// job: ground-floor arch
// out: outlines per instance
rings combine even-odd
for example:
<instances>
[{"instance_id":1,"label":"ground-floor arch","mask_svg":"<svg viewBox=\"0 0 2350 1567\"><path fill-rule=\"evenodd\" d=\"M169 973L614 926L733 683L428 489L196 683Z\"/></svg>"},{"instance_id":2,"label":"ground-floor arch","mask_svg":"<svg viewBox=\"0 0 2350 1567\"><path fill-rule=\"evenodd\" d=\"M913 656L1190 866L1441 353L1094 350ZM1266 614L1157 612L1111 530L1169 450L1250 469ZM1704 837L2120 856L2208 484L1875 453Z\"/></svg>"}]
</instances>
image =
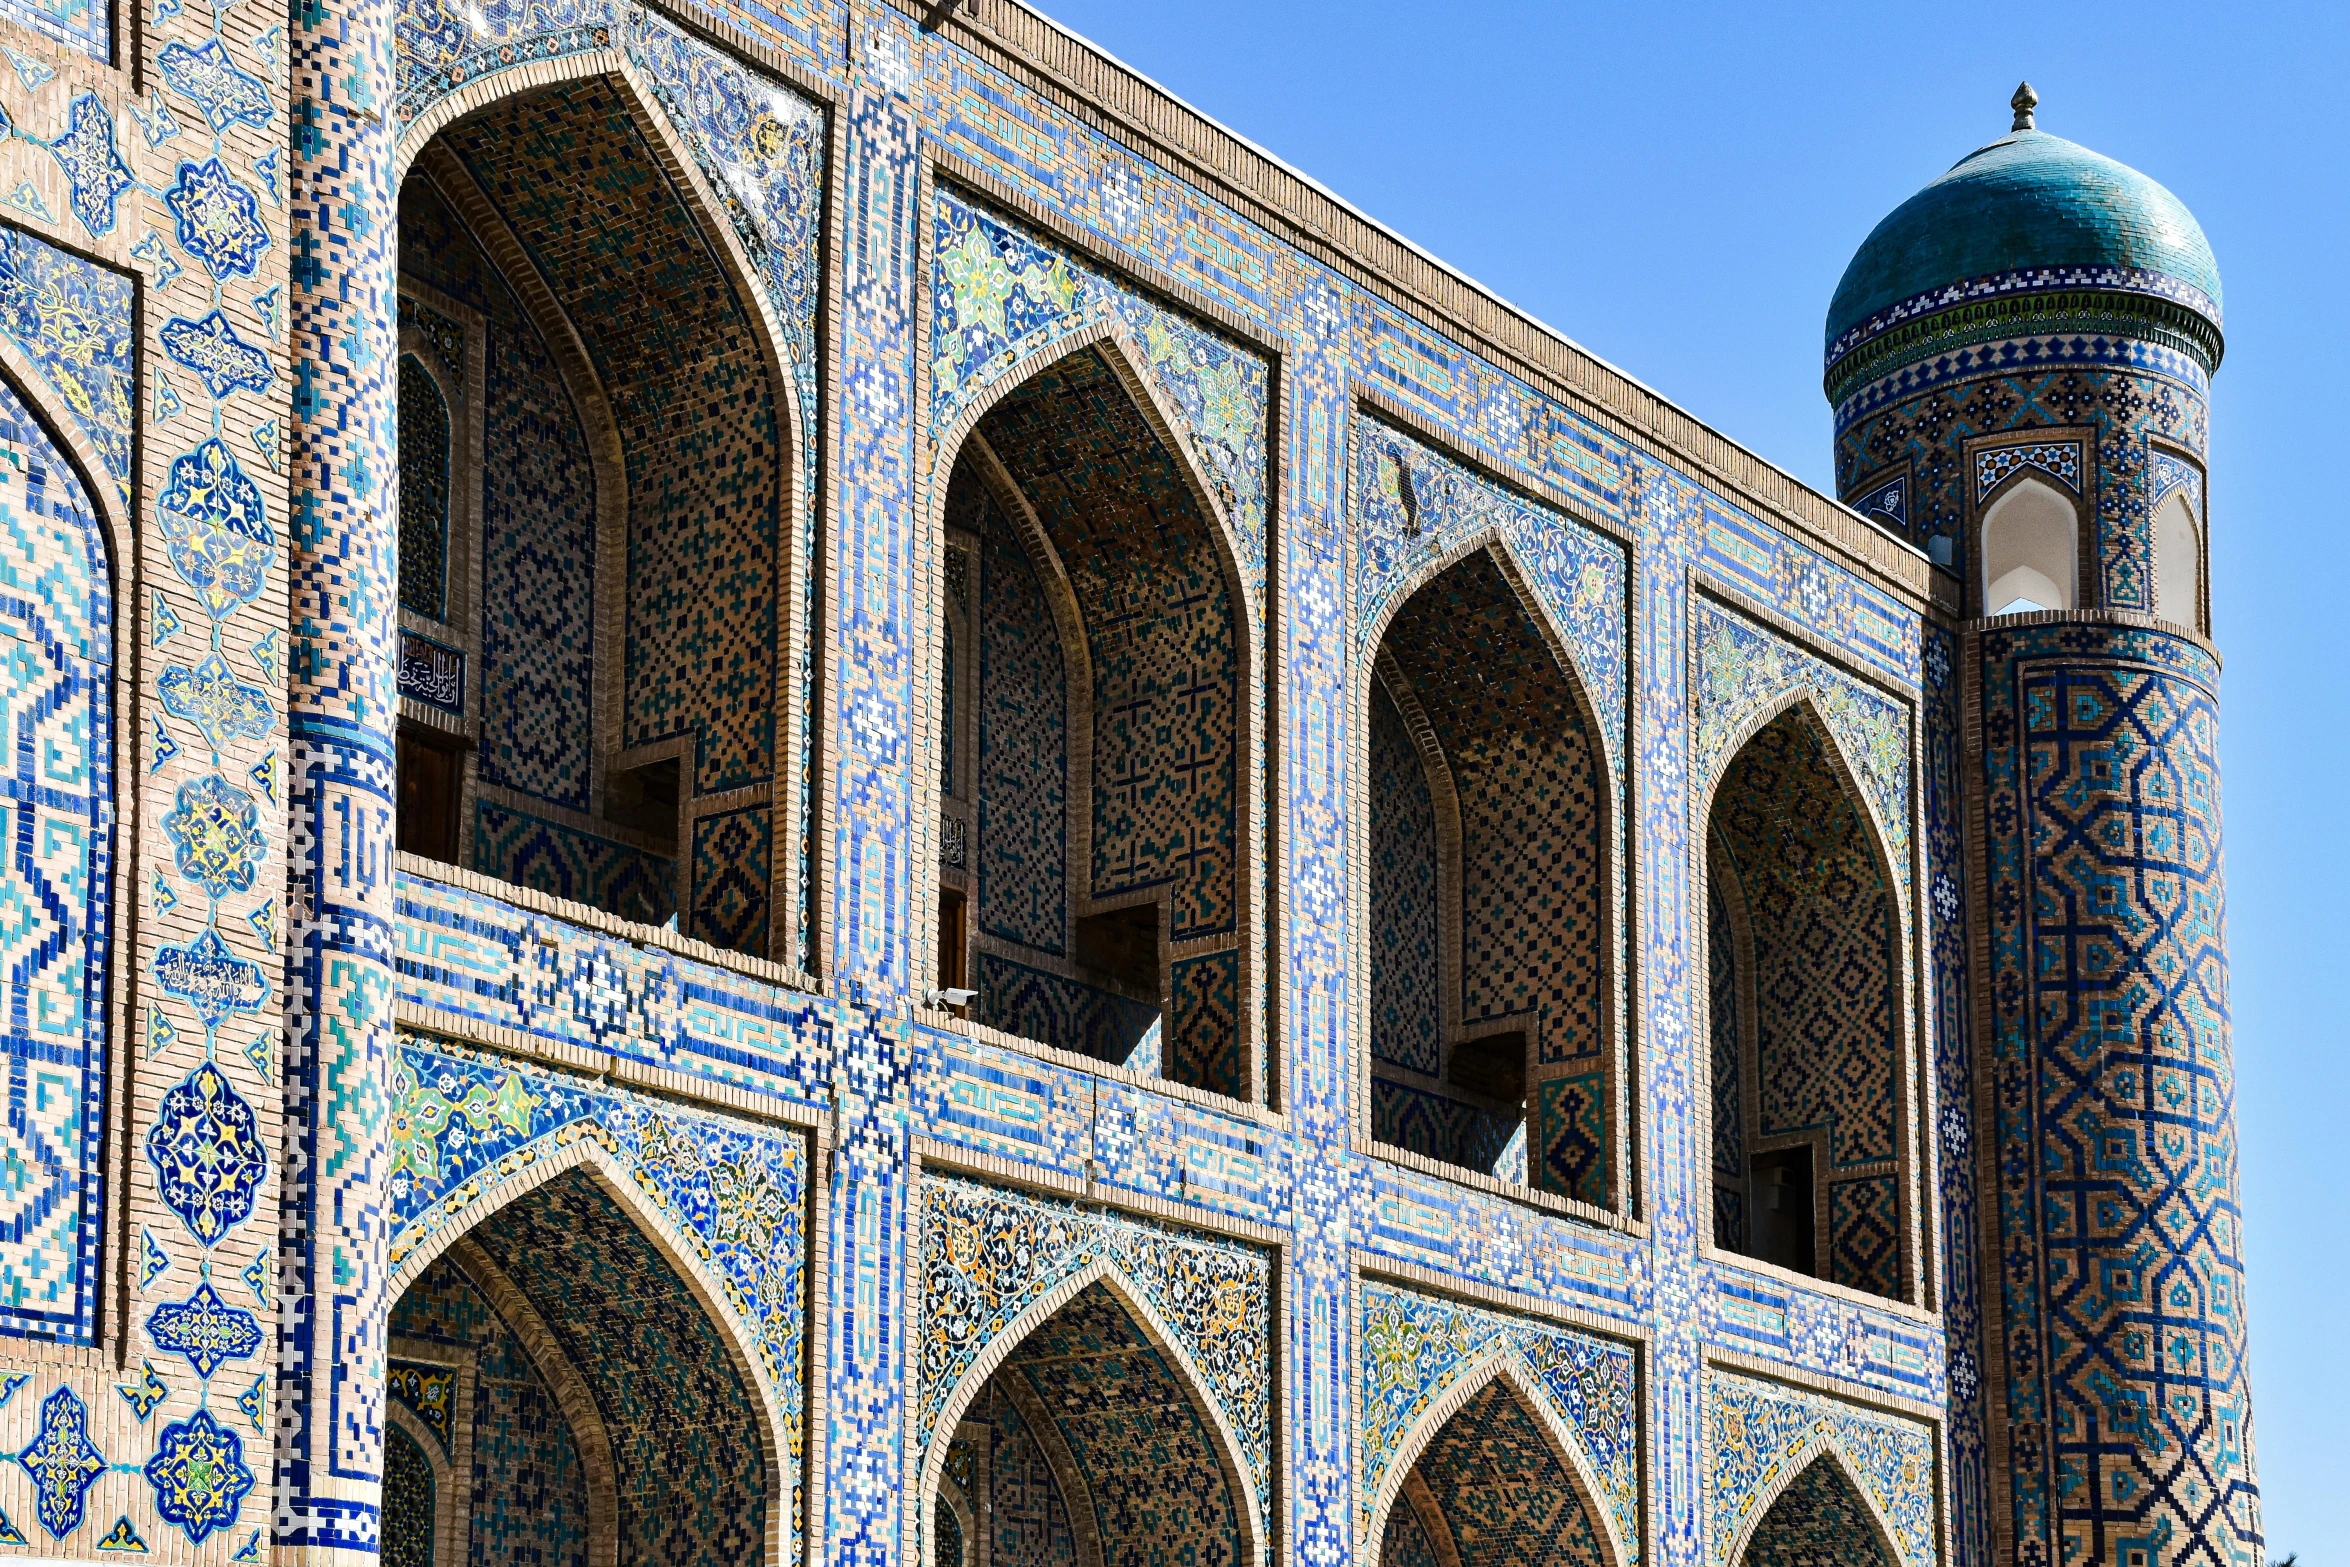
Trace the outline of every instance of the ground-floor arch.
<instances>
[{"instance_id":1,"label":"ground-floor arch","mask_svg":"<svg viewBox=\"0 0 2350 1567\"><path fill-rule=\"evenodd\" d=\"M1464 1375L1425 1414L1399 1451L1372 1517L1380 1567L1614 1567L1619 1555L1588 1474L1527 1373L1501 1356Z\"/></svg>"},{"instance_id":2,"label":"ground-floor arch","mask_svg":"<svg viewBox=\"0 0 2350 1567\"><path fill-rule=\"evenodd\" d=\"M1825 1446L1799 1466L1756 1524L1734 1559L1742 1567L1900 1567L1901 1558L1864 1491L1834 1448Z\"/></svg>"},{"instance_id":3,"label":"ground-floor arch","mask_svg":"<svg viewBox=\"0 0 2350 1567\"><path fill-rule=\"evenodd\" d=\"M573 1166L490 1211L413 1276L391 1311L389 1389L392 1408L384 1525L387 1556L406 1564L529 1563L533 1567L624 1567L681 1561L754 1567L776 1560L792 1499L779 1481L759 1392L728 1331L629 1204L586 1166ZM453 1470L459 1485L432 1483Z\"/></svg>"},{"instance_id":4,"label":"ground-floor arch","mask_svg":"<svg viewBox=\"0 0 2350 1567\"><path fill-rule=\"evenodd\" d=\"M931 1484L923 1499L924 1567L1134 1567L1175 1560L1197 1567L1252 1567L1263 1560L1260 1513L1225 1429L1187 1361L1134 1291L1106 1272L1083 1283L992 1361L975 1368L950 1428L944 1421L932 1437Z\"/></svg>"}]
</instances>

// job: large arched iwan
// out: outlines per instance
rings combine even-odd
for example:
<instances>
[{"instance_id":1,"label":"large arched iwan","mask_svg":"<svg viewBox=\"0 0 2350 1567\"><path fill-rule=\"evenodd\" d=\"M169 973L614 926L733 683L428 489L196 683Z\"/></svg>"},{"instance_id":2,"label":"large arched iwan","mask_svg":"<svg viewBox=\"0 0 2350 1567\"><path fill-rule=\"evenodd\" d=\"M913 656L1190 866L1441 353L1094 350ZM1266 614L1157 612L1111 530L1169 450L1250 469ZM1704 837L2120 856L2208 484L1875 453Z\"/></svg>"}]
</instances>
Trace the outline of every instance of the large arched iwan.
<instances>
[{"instance_id":1,"label":"large arched iwan","mask_svg":"<svg viewBox=\"0 0 2350 1567\"><path fill-rule=\"evenodd\" d=\"M495 1207L408 1276L390 1317L390 1394L409 1437L441 1444L427 1456L468 1457L472 1483L454 1489L460 1514L431 1532L458 1562L534 1562L572 1567L645 1567L676 1560L772 1567L789 1548L793 1481L777 1462L778 1440L748 1357L697 1286L637 1213L637 1204L591 1163L575 1163ZM429 1536L387 1516L386 1537L411 1541Z\"/></svg>"},{"instance_id":2,"label":"large arched iwan","mask_svg":"<svg viewBox=\"0 0 2350 1567\"><path fill-rule=\"evenodd\" d=\"M1259 1094L1264 1070L1253 941L1263 906L1251 845L1258 832L1258 641L1250 592L1218 503L1117 334L1108 328L1054 351L969 416L944 485L937 753L942 822L934 969L940 989L968 990L965 1015L1016 1036L1240 1098Z\"/></svg>"},{"instance_id":3,"label":"large arched iwan","mask_svg":"<svg viewBox=\"0 0 2350 1567\"><path fill-rule=\"evenodd\" d=\"M921 1567L987 1567L1036 1562L1078 1567L1140 1567L1157 1561L1182 1561L1196 1567L1262 1567L1262 1516L1230 1440L1183 1359L1160 1335L1148 1312L1114 1275L1095 1274L1010 1342L1000 1354L982 1358L934 1434L924 1464ZM993 1520L992 1529L965 1530L958 1515Z\"/></svg>"},{"instance_id":4,"label":"large arched iwan","mask_svg":"<svg viewBox=\"0 0 2350 1567\"><path fill-rule=\"evenodd\" d=\"M1795 700L1760 725L1732 757L1715 784L1705 830L1712 1242L1718 1248L1893 1299L1908 1297L1911 1258L1901 1153L1905 994L1900 893L1878 831L1831 732L1811 700Z\"/></svg>"}]
</instances>

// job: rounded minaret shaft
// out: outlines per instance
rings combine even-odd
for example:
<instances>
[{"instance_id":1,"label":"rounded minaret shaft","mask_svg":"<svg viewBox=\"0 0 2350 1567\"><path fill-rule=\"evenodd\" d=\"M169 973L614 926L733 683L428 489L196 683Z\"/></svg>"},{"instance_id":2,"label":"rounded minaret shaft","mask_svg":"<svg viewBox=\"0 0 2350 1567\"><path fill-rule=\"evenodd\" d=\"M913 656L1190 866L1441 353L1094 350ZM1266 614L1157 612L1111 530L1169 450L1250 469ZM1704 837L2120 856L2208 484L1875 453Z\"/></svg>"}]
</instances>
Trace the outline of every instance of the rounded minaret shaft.
<instances>
[{"instance_id":1,"label":"rounded minaret shaft","mask_svg":"<svg viewBox=\"0 0 2350 1567\"><path fill-rule=\"evenodd\" d=\"M2014 94L2012 132L1970 154L1879 223L1850 264L1828 313L1826 375L1842 499L1927 552L1962 606L1953 627L1967 669L1958 862L1937 869L1967 886L1968 940L1936 949L1972 953L1967 1011L1943 1014L1942 1071L1945 1203L1970 1203L1977 1256L1952 1256L1948 1304L1953 1446L1972 1428L1997 1559L2046 1567L2214 1567L2259 1559L2260 1527L2249 1426L2217 756L2217 663L2208 641L2206 445L2210 380L2222 356L2219 274L2202 230L2177 198L2146 176L2036 127L2038 96L2027 83Z\"/></svg>"}]
</instances>

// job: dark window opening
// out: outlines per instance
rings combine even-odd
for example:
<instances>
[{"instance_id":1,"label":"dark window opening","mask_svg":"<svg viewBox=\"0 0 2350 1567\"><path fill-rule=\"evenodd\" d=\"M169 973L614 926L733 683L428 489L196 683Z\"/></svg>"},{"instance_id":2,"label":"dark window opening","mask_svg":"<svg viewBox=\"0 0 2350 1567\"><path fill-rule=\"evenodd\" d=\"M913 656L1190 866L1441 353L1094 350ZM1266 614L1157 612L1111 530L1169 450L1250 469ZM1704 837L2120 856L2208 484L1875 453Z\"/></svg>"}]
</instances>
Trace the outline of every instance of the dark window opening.
<instances>
[{"instance_id":1,"label":"dark window opening","mask_svg":"<svg viewBox=\"0 0 2350 1567\"><path fill-rule=\"evenodd\" d=\"M938 896L937 960L938 989L943 990L960 990L968 987L965 934L965 898L963 892L951 887L941 887ZM955 1008L959 1015L967 1015L968 1008Z\"/></svg>"},{"instance_id":2,"label":"dark window opening","mask_svg":"<svg viewBox=\"0 0 2350 1567\"><path fill-rule=\"evenodd\" d=\"M1075 962L1094 981L1138 999L1158 1000L1160 979L1159 944L1159 908L1154 902L1082 917L1075 924Z\"/></svg>"},{"instance_id":3,"label":"dark window opening","mask_svg":"<svg viewBox=\"0 0 2350 1567\"><path fill-rule=\"evenodd\" d=\"M1752 1194L1754 1254L1761 1260L1808 1275L1818 1274L1815 1245L1813 1151L1809 1144L1752 1155L1750 1189Z\"/></svg>"},{"instance_id":4,"label":"dark window opening","mask_svg":"<svg viewBox=\"0 0 2350 1567\"><path fill-rule=\"evenodd\" d=\"M1453 1047L1446 1076L1453 1087L1522 1113L1527 1075L1526 1035L1520 1030L1463 1040Z\"/></svg>"},{"instance_id":5,"label":"dark window opening","mask_svg":"<svg viewBox=\"0 0 2350 1567\"><path fill-rule=\"evenodd\" d=\"M399 850L449 864L457 860L459 813L462 790L462 748L454 739L437 736L413 726L403 725L398 736L398 768L397 843Z\"/></svg>"},{"instance_id":6,"label":"dark window opening","mask_svg":"<svg viewBox=\"0 0 2350 1567\"><path fill-rule=\"evenodd\" d=\"M612 773L607 783L605 817L611 823L645 833L666 845L674 846L678 830L678 807L680 795L680 760L675 755Z\"/></svg>"}]
</instances>

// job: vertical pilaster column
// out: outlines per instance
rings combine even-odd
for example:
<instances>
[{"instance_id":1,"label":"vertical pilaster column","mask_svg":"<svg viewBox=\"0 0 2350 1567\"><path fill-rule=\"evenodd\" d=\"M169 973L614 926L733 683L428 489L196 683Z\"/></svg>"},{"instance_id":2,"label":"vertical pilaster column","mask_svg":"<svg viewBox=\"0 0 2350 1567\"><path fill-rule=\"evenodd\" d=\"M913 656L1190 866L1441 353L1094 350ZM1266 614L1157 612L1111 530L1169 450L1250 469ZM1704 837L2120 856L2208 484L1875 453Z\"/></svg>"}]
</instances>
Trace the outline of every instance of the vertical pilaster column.
<instances>
[{"instance_id":1,"label":"vertical pilaster column","mask_svg":"<svg viewBox=\"0 0 2350 1567\"><path fill-rule=\"evenodd\" d=\"M1646 1150L1640 1155L1656 1280L1648 1396L1650 1527L1660 1567L1692 1567L1703 1558L1700 1299L1704 1288L1695 1218L1705 1156L1698 1143L1695 1001L1699 990L1691 959L1697 914L1691 894L1688 792L1690 788L1687 569L1703 523L1697 493L1685 480L1642 458L1633 668L1641 672L1634 723L1638 740L1636 849L1641 890L1637 1006L1642 1018Z\"/></svg>"},{"instance_id":2,"label":"vertical pilaster column","mask_svg":"<svg viewBox=\"0 0 2350 1567\"><path fill-rule=\"evenodd\" d=\"M391 1035L397 590L396 219L393 6L386 0L297 0L291 16L291 346L294 376L290 540L291 572L289 946L287 962L285 1192L281 1225L280 1424L276 1537L280 1554L374 1556L378 1546L383 1434L386 1112Z\"/></svg>"},{"instance_id":3,"label":"vertical pilaster column","mask_svg":"<svg viewBox=\"0 0 2350 1567\"><path fill-rule=\"evenodd\" d=\"M1304 283L1288 329L1297 347L1271 572L1274 633L1285 639L1270 709L1287 724L1272 834L1286 887L1286 925L1276 924L1288 968L1272 971L1278 1031L1272 1068L1301 1153L1295 1190L1295 1238L1286 1256L1285 1418L1275 1458L1289 1477L1287 1561L1344 1567L1354 1558L1356 1462L1352 1437L1360 1377L1349 1234L1364 1203L1359 1170L1349 1156L1354 1104L1349 992L1348 802L1357 798L1350 788L1344 503L1349 313L1336 284L1315 277Z\"/></svg>"},{"instance_id":4,"label":"vertical pilaster column","mask_svg":"<svg viewBox=\"0 0 2350 1567\"><path fill-rule=\"evenodd\" d=\"M903 1397L916 1287L905 1272L912 1254L905 1017L910 970L911 718L914 683L914 223L918 192L914 92L925 42L908 18L878 2L852 5L837 253L841 279L837 441L835 659L837 847L831 971L844 1006L833 1049L836 1141L828 1204L824 1510L816 1559L843 1567L895 1567L909 1540Z\"/></svg>"}]
</instances>

